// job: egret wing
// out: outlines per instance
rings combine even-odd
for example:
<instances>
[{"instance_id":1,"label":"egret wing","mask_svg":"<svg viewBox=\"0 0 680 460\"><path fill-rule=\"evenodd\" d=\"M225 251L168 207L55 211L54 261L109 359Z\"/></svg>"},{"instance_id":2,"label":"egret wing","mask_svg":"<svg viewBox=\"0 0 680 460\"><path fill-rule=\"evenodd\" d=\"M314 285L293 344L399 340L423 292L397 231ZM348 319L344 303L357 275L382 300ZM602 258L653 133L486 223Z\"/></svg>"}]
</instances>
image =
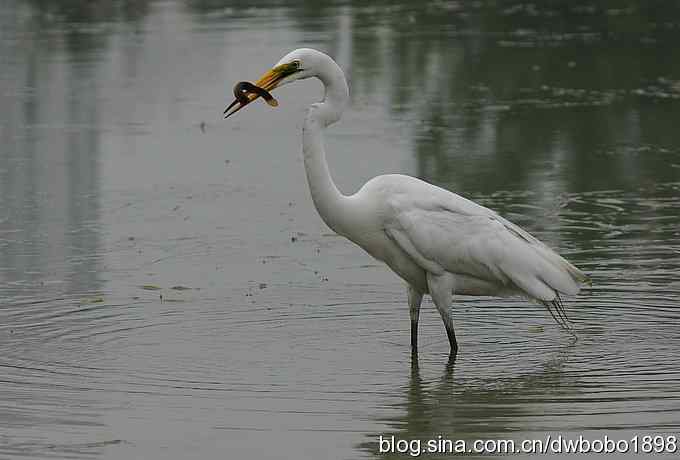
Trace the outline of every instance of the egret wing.
<instances>
[{"instance_id":1,"label":"egret wing","mask_svg":"<svg viewBox=\"0 0 680 460\"><path fill-rule=\"evenodd\" d=\"M552 301L561 293L572 295L580 291L580 283L587 279L580 271L530 234L488 209L452 194L447 203L435 202L413 202L404 197L397 198L392 204L393 218L386 222L385 233L424 269L436 274L444 271L461 274L519 289L529 296L544 301Z\"/></svg>"}]
</instances>

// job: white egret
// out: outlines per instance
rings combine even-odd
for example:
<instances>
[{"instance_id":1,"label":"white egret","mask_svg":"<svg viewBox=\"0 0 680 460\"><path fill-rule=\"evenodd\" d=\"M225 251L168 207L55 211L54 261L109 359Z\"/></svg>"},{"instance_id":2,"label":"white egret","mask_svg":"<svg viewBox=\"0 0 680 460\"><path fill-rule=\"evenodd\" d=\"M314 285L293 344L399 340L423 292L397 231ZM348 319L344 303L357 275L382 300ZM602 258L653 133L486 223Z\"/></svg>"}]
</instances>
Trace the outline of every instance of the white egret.
<instances>
[{"instance_id":1,"label":"white egret","mask_svg":"<svg viewBox=\"0 0 680 460\"><path fill-rule=\"evenodd\" d=\"M458 349L450 306L453 294L480 296L498 296L521 295L543 304L561 327L569 328L560 294L575 295L588 279L581 271L526 231L489 209L449 191L410 176L396 174L382 175L371 179L353 195L342 195L332 180L325 157L323 130L340 119L349 99L349 89L343 72L336 62L324 53L311 49L297 49L284 57L254 84L265 91L240 93L225 112L228 117L261 95L274 105L268 92L294 81L314 77L321 81L325 89L323 101L310 106L303 125L303 153L305 170L312 199L320 216L332 230L354 242L375 258L384 262L408 284L408 300L411 324L411 344L413 351L417 351L417 332L420 307L423 295L429 293L440 314L447 332L452 354Z\"/></svg>"}]
</instances>

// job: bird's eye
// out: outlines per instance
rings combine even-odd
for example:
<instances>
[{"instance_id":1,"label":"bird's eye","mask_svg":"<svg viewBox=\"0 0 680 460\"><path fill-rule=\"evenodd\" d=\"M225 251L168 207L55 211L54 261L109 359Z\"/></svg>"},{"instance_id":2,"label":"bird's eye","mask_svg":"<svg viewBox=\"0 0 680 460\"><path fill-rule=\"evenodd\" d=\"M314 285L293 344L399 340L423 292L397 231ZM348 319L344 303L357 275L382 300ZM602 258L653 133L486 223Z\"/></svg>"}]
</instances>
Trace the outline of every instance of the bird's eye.
<instances>
[{"instance_id":1,"label":"bird's eye","mask_svg":"<svg viewBox=\"0 0 680 460\"><path fill-rule=\"evenodd\" d=\"M291 65L293 69L298 70L300 67L300 61L298 60L296 60L291 62Z\"/></svg>"}]
</instances>

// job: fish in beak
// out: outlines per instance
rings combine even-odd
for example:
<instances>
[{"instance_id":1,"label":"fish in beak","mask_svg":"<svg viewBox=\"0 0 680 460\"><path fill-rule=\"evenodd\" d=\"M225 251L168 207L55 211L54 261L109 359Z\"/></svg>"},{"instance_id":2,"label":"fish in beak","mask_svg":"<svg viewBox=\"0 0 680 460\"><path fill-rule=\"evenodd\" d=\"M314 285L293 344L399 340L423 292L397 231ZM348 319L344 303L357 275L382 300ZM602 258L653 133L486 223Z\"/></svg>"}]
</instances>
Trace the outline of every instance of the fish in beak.
<instances>
[{"instance_id":1,"label":"fish in beak","mask_svg":"<svg viewBox=\"0 0 680 460\"><path fill-rule=\"evenodd\" d=\"M276 67L265 73L258 81L253 84L248 82L240 82L236 84L233 91L236 99L224 110L225 118L229 117L261 96L270 106L274 107L278 106L278 102L269 92L274 90L284 78L299 70L297 63L291 63L289 64L283 64Z\"/></svg>"}]
</instances>

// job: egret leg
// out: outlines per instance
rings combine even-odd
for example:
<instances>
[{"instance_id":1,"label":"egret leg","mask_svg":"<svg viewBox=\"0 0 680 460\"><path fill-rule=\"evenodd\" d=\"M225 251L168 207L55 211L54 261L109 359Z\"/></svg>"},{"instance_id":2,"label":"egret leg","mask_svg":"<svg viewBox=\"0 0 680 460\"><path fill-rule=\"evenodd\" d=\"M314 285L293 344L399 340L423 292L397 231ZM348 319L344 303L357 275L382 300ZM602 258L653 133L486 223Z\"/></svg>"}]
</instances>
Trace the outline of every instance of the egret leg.
<instances>
[{"instance_id":1,"label":"egret leg","mask_svg":"<svg viewBox=\"0 0 680 460\"><path fill-rule=\"evenodd\" d=\"M409 285L408 288L408 297L409 309L411 324L411 346L412 352L417 352L417 346L418 324L420 308L422 300L422 294Z\"/></svg>"},{"instance_id":2,"label":"egret leg","mask_svg":"<svg viewBox=\"0 0 680 460\"><path fill-rule=\"evenodd\" d=\"M458 349L457 341L455 335L453 318L450 309L451 300L455 281L453 275L446 273L439 275L435 275L428 273L427 278L428 286L432 299L436 306L439 312L444 324L450 344L451 354L455 356Z\"/></svg>"}]
</instances>

